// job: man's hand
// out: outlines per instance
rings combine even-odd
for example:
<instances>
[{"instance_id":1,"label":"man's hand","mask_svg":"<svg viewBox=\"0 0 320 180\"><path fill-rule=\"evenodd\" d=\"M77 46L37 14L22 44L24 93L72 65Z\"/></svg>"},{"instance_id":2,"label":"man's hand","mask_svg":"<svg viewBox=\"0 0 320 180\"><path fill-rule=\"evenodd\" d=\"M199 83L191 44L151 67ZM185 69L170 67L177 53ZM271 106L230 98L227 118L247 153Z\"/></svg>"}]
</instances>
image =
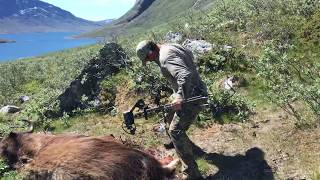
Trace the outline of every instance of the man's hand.
<instances>
[{"instance_id":1,"label":"man's hand","mask_svg":"<svg viewBox=\"0 0 320 180\"><path fill-rule=\"evenodd\" d=\"M183 99L179 97L178 97L174 99L171 104L172 105L172 109L175 111L181 110L182 108Z\"/></svg>"}]
</instances>

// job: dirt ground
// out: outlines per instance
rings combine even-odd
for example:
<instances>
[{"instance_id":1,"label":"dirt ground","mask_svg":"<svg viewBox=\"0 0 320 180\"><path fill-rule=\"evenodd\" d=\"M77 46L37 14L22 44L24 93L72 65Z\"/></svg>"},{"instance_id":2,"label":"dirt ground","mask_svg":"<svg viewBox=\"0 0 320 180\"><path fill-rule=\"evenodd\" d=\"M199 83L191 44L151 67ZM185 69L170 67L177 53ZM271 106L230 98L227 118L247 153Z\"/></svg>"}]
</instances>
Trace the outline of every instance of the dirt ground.
<instances>
[{"instance_id":1,"label":"dirt ground","mask_svg":"<svg viewBox=\"0 0 320 180\"><path fill-rule=\"evenodd\" d=\"M191 140L195 143L194 148L195 155L201 160L201 166L205 166L203 173L208 180L214 179L245 180L261 180L284 179L289 180L318 179L314 177L320 177L320 128L299 130L294 124L294 120L280 110L276 110L271 108L260 108L248 121L241 123L221 125L213 122L208 123L205 127L200 128L195 126L191 126L189 133ZM128 109L128 107L122 107L121 104L126 104L133 96L125 91L119 96L117 96L117 104L120 110ZM168 156L174 156L174 150L166 150L159 144L155 153L158 159ZM158 144L162 143L164 139L165 133L155 137ZM151 135L145 135L146 132L150 133L151 128L146 126L143 133L144 138L154 137Z\"/></svg>"},{"instance_id":2,"label":"dirt ground","mask_svg":"<svg viewBox=\"0 0 320 180\"><path fill-rule=\"evenodd\" d=\"M286 115L280 112L267 116L262 112L255 115L253 119L244 123L220 125L213 123L204 128L191 128L191 140L195 143L194 148L195 155L206 162L208 167L205 173L207 180L223 179L238 180L263 180L282 179L293 180L314 179L315 173L319 173L320 161L320 129L297 130L294 125L294 122ZM167 151L159 146L161 156L173 155L175 150Z\"/></svg>"}]
</instances>

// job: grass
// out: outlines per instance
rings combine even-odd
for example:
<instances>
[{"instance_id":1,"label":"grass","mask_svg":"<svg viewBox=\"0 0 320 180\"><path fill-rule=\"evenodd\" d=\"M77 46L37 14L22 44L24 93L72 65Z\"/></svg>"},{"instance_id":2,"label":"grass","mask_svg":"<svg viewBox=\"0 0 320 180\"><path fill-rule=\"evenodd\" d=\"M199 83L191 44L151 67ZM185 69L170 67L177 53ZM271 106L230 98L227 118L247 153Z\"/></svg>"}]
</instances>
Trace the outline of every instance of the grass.
<instances>
[{"instance_id":1,"label":"grass","mask_svg":"<svg viewBox=\"0 0 320 180\"><path fill-rule=\"evenodd\" d=\"M196 160L200 173L204 175L209 175L209 174L212 169L213 168L211 164L209 163L204 159L201 158Z\"/></svg>"},{"instance_id":2,"label":"grass","mask_svg":"<svg viewBox=\"0 0 320 180\"><path fill-rule=\"evenodd\" d=\"M268 100L267 100L263 97L264 93L265 93L263 87L265 86L261 83L263 82L257 77L256 78L256 74L255 74L247 73L249 74L244 74L244 77L248 83L248 85L240 89L240 93L241 93L245 96L251 101L254 101L257 105L261 106L265 105L269 105Z\"/></svg>"},{"instance_id":3,"label":"grass","mask_svg":"<svg viewBox=\"0 0 320 180\"><path fill-rule=\"evenodd\" d=\"M21 180L23 179L23 175L18 174L16 171L11 171L4 173L2 177L1 176L1 180Z\"/></svg>"},{"instance_id":4,"label":"grass","mask_svg":"<svg viewBox=\"0 0 320 180\"><path fill-rule=\"evenodd\" d=\"M10 171L8 166L5 161L4 162L1 158L0 160L0 180L20 180L20 179L22 180L22 177L19 175L18 175L16 171Z\"/></svg>"},{"instance_id":5,"label":"grass","mask_svg":"<svg viewBox=\"0 0 320 180\"><path fill-rule=\"evenodd\" d=\"M115 119L114 117L108 116L103 115L98 113L91 113L87 114L83 114L68 118L63 118L56 120L52 121L51 126L53 129L55 133L62 133L69 132L81 134L85 134L95 136L97 136L105 134L120 134L121 130L120 125L121 125L117 118Z\"/></svg>"},{"instance_id":6,"label":"grass","mask_svg":"<svg viewBox=\"0 0 320 180\"><path fill-rule=\"evenodd\" d=\"M312 180L320 180L320 165L319 168L313 173Z\"/></svg>"},{"instance_id":7,"label":"grass","mask_svg":"<svg viewBox=\"0 0 320 180\"><path fill-rule=\"evenodd\" d=\"M136 119L136 124L137 128L136 135L133 136L126 133L122 130L122 121L123 121L121 111L117 116L113 117L109 115L105 115L97 113L82 114L77 116L64 119L55 120L50 123L52 129L55 134L68 133L72 133L83 134L91 136L98 136L112 134L118 138L122 137L123 138L130 139L134 138L137 144L143 144L143 146L147 148L156 147L160 145L166 137L166 134L158 135L152 132L152 128L156 123L156 119L151 118L147 121L142 119Z\"/></svg>"}]
</instances>

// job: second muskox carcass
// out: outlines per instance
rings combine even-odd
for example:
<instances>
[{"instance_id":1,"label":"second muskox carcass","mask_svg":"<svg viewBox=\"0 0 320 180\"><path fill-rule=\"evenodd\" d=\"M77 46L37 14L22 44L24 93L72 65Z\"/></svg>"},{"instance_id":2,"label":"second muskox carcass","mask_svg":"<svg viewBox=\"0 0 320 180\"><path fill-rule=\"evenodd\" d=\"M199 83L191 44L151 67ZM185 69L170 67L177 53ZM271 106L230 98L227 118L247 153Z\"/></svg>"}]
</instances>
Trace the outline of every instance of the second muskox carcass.
<instances>
[{"instance_id":1,"label":"second muskox carcass","mask_svg":"<svg viewBox=\"0 0 320 180\"><path fill-rule=\"evenodd\" d=\"M52 179L59 180L82 179L126 180L162 180L171 176L177 162L172 163L167 166L164 166L152 156L144 152L126 146L114 140L111 136L99 137L89 137L81 135L65 134L59 135L55 135L40 133L36 134L29 131L21 133L12 132L9 136L3 139L0 144L0 148L1 156L4 157L12 168L28 172L29 174L26 179Z\"/></svg>"}]
</instances>

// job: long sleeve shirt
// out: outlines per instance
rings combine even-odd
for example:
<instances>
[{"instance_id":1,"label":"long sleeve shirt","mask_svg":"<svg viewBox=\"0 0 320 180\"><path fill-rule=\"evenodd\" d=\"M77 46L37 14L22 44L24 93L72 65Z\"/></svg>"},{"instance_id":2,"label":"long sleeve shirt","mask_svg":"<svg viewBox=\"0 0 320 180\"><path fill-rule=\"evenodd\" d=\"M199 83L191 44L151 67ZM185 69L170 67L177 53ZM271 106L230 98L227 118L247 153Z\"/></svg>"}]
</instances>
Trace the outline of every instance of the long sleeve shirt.
<instances>
[{"instance_id":1,"label":"long sleeve shirt","mask_svg":"<svg viewBox=\"0 0 320 180\"><path fill-rule=\"evenodd\" d=\"M195 65L193 61L194 58L192 52L178 44L165 44L161 46L159 54L159 65L162 73L165 77L171 84L173 90L177 94L184 99L189 98L196 95L207 95L207 89L205 85L202 81L197 70Z\"/></svg>"}]
</instances>

